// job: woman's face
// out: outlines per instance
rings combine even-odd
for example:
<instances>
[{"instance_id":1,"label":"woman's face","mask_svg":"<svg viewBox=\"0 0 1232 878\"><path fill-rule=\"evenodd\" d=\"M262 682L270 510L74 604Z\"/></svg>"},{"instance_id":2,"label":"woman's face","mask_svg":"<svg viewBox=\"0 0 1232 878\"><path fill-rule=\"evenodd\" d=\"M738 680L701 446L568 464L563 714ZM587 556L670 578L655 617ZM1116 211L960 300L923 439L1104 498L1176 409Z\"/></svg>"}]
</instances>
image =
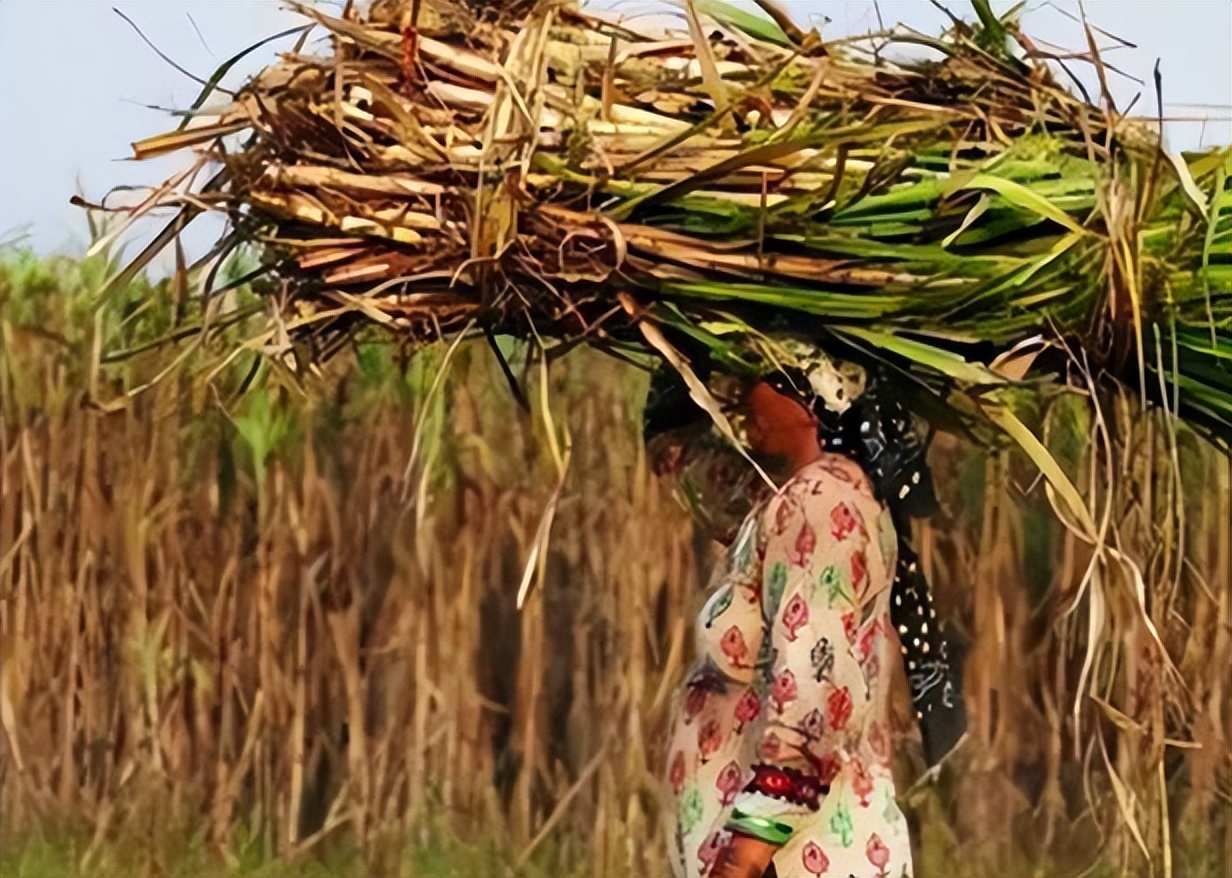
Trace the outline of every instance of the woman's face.
<instances>
[{"instance_id":1,"label":"woman's face","mask_svg":"<svg viewBox=\"0 0 1232 878\"><path fill-rule=\"evenodd\" d=\"M806 407L796 400L777 391L765 382L759 382L750 391L746 405L745 434L750 449L756 457L775 459L788 455L798 446L803 436L816 436L817 419Z\"/></svg>"}]
</instances>

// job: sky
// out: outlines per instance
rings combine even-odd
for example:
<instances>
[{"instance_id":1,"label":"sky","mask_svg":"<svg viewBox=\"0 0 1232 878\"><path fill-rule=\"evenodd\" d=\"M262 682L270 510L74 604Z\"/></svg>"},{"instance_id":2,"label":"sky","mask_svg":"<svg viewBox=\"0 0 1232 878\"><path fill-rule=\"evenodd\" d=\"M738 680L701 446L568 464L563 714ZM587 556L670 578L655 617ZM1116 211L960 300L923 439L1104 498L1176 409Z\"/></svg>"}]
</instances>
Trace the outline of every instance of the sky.
<instances>
[{"instance_id":1,"label":"sky","mask_svg":"<svg viewBox=\"0 0 1232 878\"><path fill-rule=\"evenodd\" d=\"M261 39L303 22L275 0L0 0L0 245L17 241L42 253L82 253L89 237L83 212L68 203L76 191L93 202L102 199L111 187L155 185L185 163L180 156L142 162L131 161L131 142L175 127L168 109L189 107L202 86L164 61L116 10L128 17L156 47L195 77L206 79L226 59ZM1127 75L1112 75L1111 90L1122 108L1141 91L1135 113L1156 114L1152 72L1157 59L1162 72L1165 117L1192 119L1167 123L1168 147L1177 150L1232 143L1232 0L1086 0L1085 11L1090 22L1133 46L1104 37L1106 60ZM786 0L784 4L800 23L818 27L825 38L832 39L877 28L877 10L886 26L899 22L935 35L948 23L942 11L921 0L835 0ZM1076 0L1028 0L1023 28L1035 39L1071 49L1083 48L1084 38ZM294 43L291 37L261 48L234 67L223 83L235 87ZM647 0L599 0L590 5L631 17L664 5ZM187 237L188 253L202 252L219 228L206 226ZM962 0L944 0L956 14L970 18L970 6ZM1092 71L1080 76L1097 91Z\"/></svg>"}]
</instances>

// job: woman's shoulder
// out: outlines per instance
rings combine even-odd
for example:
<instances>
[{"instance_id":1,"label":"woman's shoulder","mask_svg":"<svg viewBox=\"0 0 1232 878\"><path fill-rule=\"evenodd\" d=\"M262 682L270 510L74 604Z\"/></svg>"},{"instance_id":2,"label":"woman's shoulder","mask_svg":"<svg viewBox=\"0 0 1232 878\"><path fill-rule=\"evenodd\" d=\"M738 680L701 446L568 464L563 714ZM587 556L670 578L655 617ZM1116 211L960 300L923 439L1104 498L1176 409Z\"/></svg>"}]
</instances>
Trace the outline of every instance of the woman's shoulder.
<instances>
[{"instance_id":1,"label":"woman's shoulder","mask_svg":"<svg viewBox=\"0 0 1232 878\"><path fill-rule=\"evenodd\" d=\"M840 515L852 515L862 520L878 520L882 507L873 494L870 480L859 465L847 457L831 453L824 453L819 459L801 469L778 490L758 511L763 526L781 530L796 519L811 520L821 516L833 514L836 509L847 510Z\"/></svg>"},{"instance_id":2,"label":"woman's shoulder","mask_svg":"<svg viewBox=\"0 0 1232 878\"><path fill-rule=\"evenodd\" d=\"M830 452L824 452L817 460L800 470L784 487L787 492L814 495L821 493L831 493L859 495L870 500L874 499L871 481L857 462L848 457Z\"/></svg>"},{"instance_id":3,"label":"woman's shoulder","mask_svg":"<svg viewBox=\"0 0 1232 878\"><path fill-rule=\"evenodd\" d=\"M800 470L768 503L761 518L759 546L775 536L787 535L789 539L808 530L814 540L824 533L836 544L850 544L849 549L876 568L875 579L887 583L892 579L897 537L890 512L874 495L870 479L857 462L837 454L825 453L817 460ZM873 552L881 559L878 565L867 552Z\"/></svg>"}]
</instances>

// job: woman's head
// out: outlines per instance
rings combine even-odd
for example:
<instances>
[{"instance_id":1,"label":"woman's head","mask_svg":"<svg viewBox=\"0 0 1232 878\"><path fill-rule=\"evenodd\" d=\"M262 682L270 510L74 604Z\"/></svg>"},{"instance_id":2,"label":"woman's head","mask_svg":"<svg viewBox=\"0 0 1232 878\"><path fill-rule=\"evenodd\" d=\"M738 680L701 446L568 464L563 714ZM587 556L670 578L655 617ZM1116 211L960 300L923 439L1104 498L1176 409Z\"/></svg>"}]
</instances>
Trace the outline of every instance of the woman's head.
<instances>
[{"instance_id":1,"label":"woman's head","mask_svg":"<svg viewBox=\"0 0 1232 878\"><path fill-rule=\"evenodd\" d=\"M754 381L713 369L705 352L689 359L695 374L705 384L740 436L745 450L758 459L763 469L785 477L821 454L820 434L864 392L864 371L855 364L836 362L820 350L785 351L802 367L777 369ZM717 534L732 531L767 490L762 476L712 423L708 414L695 403L682 377L666 365L653 373L643 416L643 432L648 462L656 475L667 477L676 494L706 528Z\"/></svg>"},{"instance_id":2,"label":"woman's head","mask_svg":"<svg viewBox=\"0 0 1232 878\"><path fill-rule=\"evenodd\" d=\"M808 405L783 382L763 379L756 382L750 390L745 403L745 435L751 451L756 456L780 461L794 469L816 457L820 450L818 439L818 419Z\"/></svg>"}]
</instances>

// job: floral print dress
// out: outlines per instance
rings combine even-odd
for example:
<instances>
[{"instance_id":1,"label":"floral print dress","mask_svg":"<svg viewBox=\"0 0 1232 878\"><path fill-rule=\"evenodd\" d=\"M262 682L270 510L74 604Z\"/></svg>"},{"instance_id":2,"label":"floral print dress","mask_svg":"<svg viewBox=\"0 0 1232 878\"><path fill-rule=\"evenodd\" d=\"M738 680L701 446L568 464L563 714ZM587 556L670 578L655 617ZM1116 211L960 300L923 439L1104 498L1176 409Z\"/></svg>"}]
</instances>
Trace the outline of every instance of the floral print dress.
<instances>
[{"instance_id":1,"label":"floral print dress","mask_svg":"<svg viewBox=\"0 0 1232 878\"><path fill-rule=\"evenodd\" d=\"M879 505L862 470L847 458L825 453L750 514L733 543L716 589L710 595L696 623L697 659L681 692L668 750L667 776L673 807L668 809L668 837L676 878L705 877L733 831L754 835L779 846L772 863L778 878L833 876L840 878L903 878L912 874L907 824L895 801L888 722L889 681L900 649L888 616L896 540L889 514Z\"/></svg>"}]
</instances>

